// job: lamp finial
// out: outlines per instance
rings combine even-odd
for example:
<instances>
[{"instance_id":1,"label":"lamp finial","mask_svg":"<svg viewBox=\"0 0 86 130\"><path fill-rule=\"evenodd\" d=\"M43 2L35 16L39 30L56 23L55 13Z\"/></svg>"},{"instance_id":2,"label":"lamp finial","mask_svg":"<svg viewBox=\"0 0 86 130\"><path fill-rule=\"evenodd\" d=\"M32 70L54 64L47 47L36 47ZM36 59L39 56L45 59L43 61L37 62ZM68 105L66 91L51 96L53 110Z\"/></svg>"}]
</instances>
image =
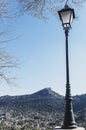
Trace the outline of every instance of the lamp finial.
<instances>
[{"instance_id":1,"label":"lamp finial","mask_svg":"<svg viewBox=\"0 0 86 130\"><path fill-rule=\"evenodd\" d=\"M68 1L69 0L66 0L65 7L69 5L67 5Z\"/></svg>"}]
</instances>

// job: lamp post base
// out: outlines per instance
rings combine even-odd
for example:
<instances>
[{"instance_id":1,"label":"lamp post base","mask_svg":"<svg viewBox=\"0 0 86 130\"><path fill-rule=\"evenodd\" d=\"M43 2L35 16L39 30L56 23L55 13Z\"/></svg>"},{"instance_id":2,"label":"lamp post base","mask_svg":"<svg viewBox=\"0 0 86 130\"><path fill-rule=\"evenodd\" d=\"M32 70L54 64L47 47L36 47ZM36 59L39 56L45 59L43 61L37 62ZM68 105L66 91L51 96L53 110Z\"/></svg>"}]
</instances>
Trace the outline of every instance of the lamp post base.
<instances>
[{"instance_id":1,"label":"lamp post base","mask_svg":"<svg viewBox=\"0 0 86 130\"><path fill-rule=\"evenodd\" d=\"M85 128L83 127L79 127L68 129L63 129L62 127L58 126L57 126L52 130L85 130Z\"/></svg>"}]
</instances>

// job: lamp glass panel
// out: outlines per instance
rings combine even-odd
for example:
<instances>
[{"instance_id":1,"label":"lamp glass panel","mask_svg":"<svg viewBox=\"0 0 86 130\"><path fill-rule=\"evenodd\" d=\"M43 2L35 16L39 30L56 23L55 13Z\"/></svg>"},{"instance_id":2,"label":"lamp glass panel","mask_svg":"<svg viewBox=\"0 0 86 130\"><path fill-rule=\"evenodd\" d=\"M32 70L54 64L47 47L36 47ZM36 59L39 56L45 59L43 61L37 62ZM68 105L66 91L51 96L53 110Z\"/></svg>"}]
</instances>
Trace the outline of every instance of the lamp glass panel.
<instances>
[{"instance_id":1,"label":"lamp glass panel","mask_svg":"<svg viewBox=\"0 0 86 130\"><path fill-rule=\"evenodd\" d=\"M63 24L70 24L70 20L72 22L71 14L71 10L67 11L61 12L61 17ZM72 15L72 17L73 17L73 16Z\"/></svg>"},{"instance_id":2,"label":"lamp glass panel","mask_svg":"<svg viewBox=\"0 0 86 130\"><path fill-rule=\"evenodd\" d=\"M71 12L70 19L70 25L73 21L73 12Z\"/></svg>"}]
</instances>

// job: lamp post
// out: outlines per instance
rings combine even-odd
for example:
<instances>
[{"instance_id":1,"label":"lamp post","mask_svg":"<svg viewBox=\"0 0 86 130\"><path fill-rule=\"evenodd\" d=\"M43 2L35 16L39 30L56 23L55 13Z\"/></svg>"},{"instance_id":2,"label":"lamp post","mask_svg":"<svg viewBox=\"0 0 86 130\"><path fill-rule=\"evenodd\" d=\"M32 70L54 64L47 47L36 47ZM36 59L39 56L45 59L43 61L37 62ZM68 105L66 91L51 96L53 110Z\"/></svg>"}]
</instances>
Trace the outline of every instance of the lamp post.
<instances>
[{"instance_id":1,"label":"lamp post","mask_svg":"<svg viewBox=\"0 0 86 130\"><path fill-rule=\"evenodd\" d=\"M72 9L69 7L67 6L69 5L65 5L65 6L62 10L58 11L59 16L62 23L63 28L65 33L66 43L66 94L65 98L66 102L66 106L65 110L66 109L65 111L64 120L62 128L65 129L70 129L75 128L77 127L74 117L73 109L72 104L71 90L70 87L69 72L69 64L68 49L68 38L69 30L71 29L71 25L73 21L73 20L75 17L74 9Z\"/></svg>"}]
</instances>

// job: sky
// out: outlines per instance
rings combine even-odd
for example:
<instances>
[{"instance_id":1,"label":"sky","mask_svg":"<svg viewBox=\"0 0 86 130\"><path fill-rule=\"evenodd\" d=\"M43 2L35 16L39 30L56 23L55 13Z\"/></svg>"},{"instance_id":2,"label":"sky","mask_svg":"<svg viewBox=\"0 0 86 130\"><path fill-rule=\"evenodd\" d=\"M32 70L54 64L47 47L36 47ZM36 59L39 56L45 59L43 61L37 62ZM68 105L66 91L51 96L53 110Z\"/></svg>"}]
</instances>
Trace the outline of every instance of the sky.
<instances>
[{"instance_id":1,"label":"sky","mask_svg":"<svg viewBox=\"0 0 86 130\"><path fill-rule=\"evenodd\" d=\"M6 49L8 53L12 56L16 57L20 64L19 65L16 69L12 70L11 75L12 76L16 75L15 76L16 78L13 84L8 84L2 80L0 84L0 96L5 95L18 95L31 94L45 88L51 87L52 90L62 95L65 95L66 78L65 55L65 38L64 31L58 18L54 16L52 16L47 20L38 19L38 18L31 16L27 14L24 14L24 15L16 19L13 24L8 26L9 30L8 34L6 37L4 34L4 39L8 38L15 39L10 41L10 42L6 44ZM83 8L80 8L78 12L75 12L77 18L75 19L74 20L72 24L72 28L69 33L69 59L70 75L70 79L71 89L72 95L76 95L85 94L86 92L86 16L85 18L86 12L86 6L83 6Z\"/></svg>"}]
</instances>

